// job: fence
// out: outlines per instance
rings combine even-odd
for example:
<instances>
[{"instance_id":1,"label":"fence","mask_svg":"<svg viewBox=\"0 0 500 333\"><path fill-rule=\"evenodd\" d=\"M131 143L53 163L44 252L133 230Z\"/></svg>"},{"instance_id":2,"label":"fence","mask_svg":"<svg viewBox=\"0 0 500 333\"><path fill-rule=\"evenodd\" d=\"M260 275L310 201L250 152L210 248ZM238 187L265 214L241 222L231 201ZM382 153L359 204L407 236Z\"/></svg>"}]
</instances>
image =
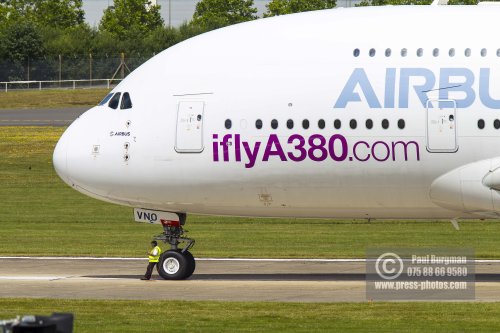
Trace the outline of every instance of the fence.
<instances>
[{"instance_id":1,"label":"fence","mask_svg":"<svg viewBox=\"0 0 500 333\"><path fill-rule=\"evenodd\" d=\"M43 86L43 82L51 82L56 81L61 84L65 84L69 81L74 82L75 86L78 82L85 80L91 84L99 80L104 80L112 78L118 78L122 79L131 71L132 71L151 57L149 56L128 58L124 55L116 57L95 57L91 54L83 57L67 57L59 56L55 58L33 59L28 59L22 62L18 61L14 61L0 60L0 82L2 82L2 88L6 87L13 81L23 81L26 86L30 85L34 80L39 86Z\"/></svg>"},{"instance_id":2,"label":"fence","mask_svg":"<svg viewBox=\"0 0 500 333\"><path fill-rule=\"evenodd\" d=\"M18 81L0 82L0 91L8 92L9 90L32 89L36 89L40 90L45 89L64 89L97 88L102 88L106 87L108 89L114 86L119 83L122 79L94 79L90 80L68 80L38 81Z\"/></svg>"}]
</instances>

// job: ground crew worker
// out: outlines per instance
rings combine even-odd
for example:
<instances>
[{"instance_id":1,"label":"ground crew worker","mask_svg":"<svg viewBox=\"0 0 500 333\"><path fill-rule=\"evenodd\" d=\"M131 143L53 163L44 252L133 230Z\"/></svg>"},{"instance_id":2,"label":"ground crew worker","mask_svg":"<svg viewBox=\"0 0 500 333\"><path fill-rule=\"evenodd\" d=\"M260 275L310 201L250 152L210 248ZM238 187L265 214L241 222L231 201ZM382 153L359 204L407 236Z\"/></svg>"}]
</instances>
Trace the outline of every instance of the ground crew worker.
<instances>
[{"instance_id":1,"label":"ground crew worker","mask_svg":"<svg viewBox=\"0 0 500 333\"><path fill-rule=\"evenodd\" d=\"M145 276L140 280L150 280L153 270L154 267L158 265L159 260L161 253L161 249L158 245L156 241L152 241L151 244L152 250L147 253L149 257L149 263L147 267L147 270Z\"/></svg>"}]
</instances>

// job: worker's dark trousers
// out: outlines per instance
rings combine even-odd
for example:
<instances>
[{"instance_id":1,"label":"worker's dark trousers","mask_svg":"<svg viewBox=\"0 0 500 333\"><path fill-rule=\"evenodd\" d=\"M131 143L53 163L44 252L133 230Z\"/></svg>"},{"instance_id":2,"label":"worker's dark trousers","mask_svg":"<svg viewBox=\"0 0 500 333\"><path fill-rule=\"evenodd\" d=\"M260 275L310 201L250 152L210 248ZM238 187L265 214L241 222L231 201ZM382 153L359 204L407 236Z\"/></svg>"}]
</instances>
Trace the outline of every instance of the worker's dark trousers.
<instances>
[{"instance_id":1,"label":"worker's dark trousers","mask_svg":"<svg viewBox=\"0 0 500 333\"><path fill-rule=\"evenodd\" d=\"M153 269L158 263L156 262L149 262L149 264L148 264L146 273L144 277L147 279L150 279L152 275Z\"/></svg>"}]
</instances>

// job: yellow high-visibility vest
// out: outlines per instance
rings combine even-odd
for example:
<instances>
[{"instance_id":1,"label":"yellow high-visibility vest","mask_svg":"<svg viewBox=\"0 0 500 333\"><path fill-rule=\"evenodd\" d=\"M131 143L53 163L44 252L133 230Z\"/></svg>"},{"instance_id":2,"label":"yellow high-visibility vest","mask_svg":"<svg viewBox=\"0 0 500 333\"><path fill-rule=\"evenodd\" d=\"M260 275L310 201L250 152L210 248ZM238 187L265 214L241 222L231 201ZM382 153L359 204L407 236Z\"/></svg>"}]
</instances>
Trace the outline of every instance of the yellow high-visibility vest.
<instances>
[{"instance_id":1,"label":"yellow high-visibility vest","mask_svg":"<svg viewBox=\"0 0 500 333\"><path fill-rule=\"evenodd\" d=\"M150 253L149 257L149 261L150 263L155 262L159 262L159 260L161 253L161 248L158 246L156 246ZM157 255L153 255L156 249L157 250Z\"/></svg>"}]
</instances>

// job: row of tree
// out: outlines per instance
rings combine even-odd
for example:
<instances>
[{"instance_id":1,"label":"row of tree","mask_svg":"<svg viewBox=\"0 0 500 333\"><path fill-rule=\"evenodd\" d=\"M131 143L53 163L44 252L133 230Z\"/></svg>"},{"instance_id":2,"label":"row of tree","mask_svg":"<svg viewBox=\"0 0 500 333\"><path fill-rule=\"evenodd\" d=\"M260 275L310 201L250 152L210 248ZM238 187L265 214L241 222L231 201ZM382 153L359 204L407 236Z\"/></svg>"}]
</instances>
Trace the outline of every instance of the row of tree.
<instances>
[{"instance_id":1,"label":"row of tree","mask_svg":"<svg viewBox=\"0 0 500 333\"><path fill-rule=\"evenodd\" d=\"M160 6L151 4L150 0L114 0L114 5L105 10L98 27L91 27L85 23L81 0L0 0L0 81L5 80L6 72L1 66L2 61L20 67L25 67L30 60L66 58L82 59L95 58L117 57L123 52L130 58L146 59L159 52L183 40L207 31L242 22L258 19L257 10L252 0L202 0L198 2L192 20L176 28L166 26L160 14ZM336 6L336 0L271 0L267 5L266 17L313 10L332 8ZM432 0L364 0L362 5L413 4L428 3ZM477 2L477 0L450 0L454 2Z\"/></svg>"},{"instance_id":2,"label":"row of tree","mask_svg":"<svg viewBox=\"0 0 500 333\"><path fill-rule=\"evenodd\" d=\"M29 58L68 56L79 57L87 57L90 52L96 57L115 55L124 52L130 56L150 56L183 40L206 31L241 22L257 19L257 11L252 0L202 0L198 3L192 20L177 28L167 27L160 15L160 6L151 4L149 0L115 0L113 6L106 9L98 27L91 27L85 23L81 0L0 0L0 59L15 61L25 61ZM331 8L335 6L335 0L272 0L268 5L268 10L265 16L279 15L308 10Z\"/></svg>"}]
</instances>

